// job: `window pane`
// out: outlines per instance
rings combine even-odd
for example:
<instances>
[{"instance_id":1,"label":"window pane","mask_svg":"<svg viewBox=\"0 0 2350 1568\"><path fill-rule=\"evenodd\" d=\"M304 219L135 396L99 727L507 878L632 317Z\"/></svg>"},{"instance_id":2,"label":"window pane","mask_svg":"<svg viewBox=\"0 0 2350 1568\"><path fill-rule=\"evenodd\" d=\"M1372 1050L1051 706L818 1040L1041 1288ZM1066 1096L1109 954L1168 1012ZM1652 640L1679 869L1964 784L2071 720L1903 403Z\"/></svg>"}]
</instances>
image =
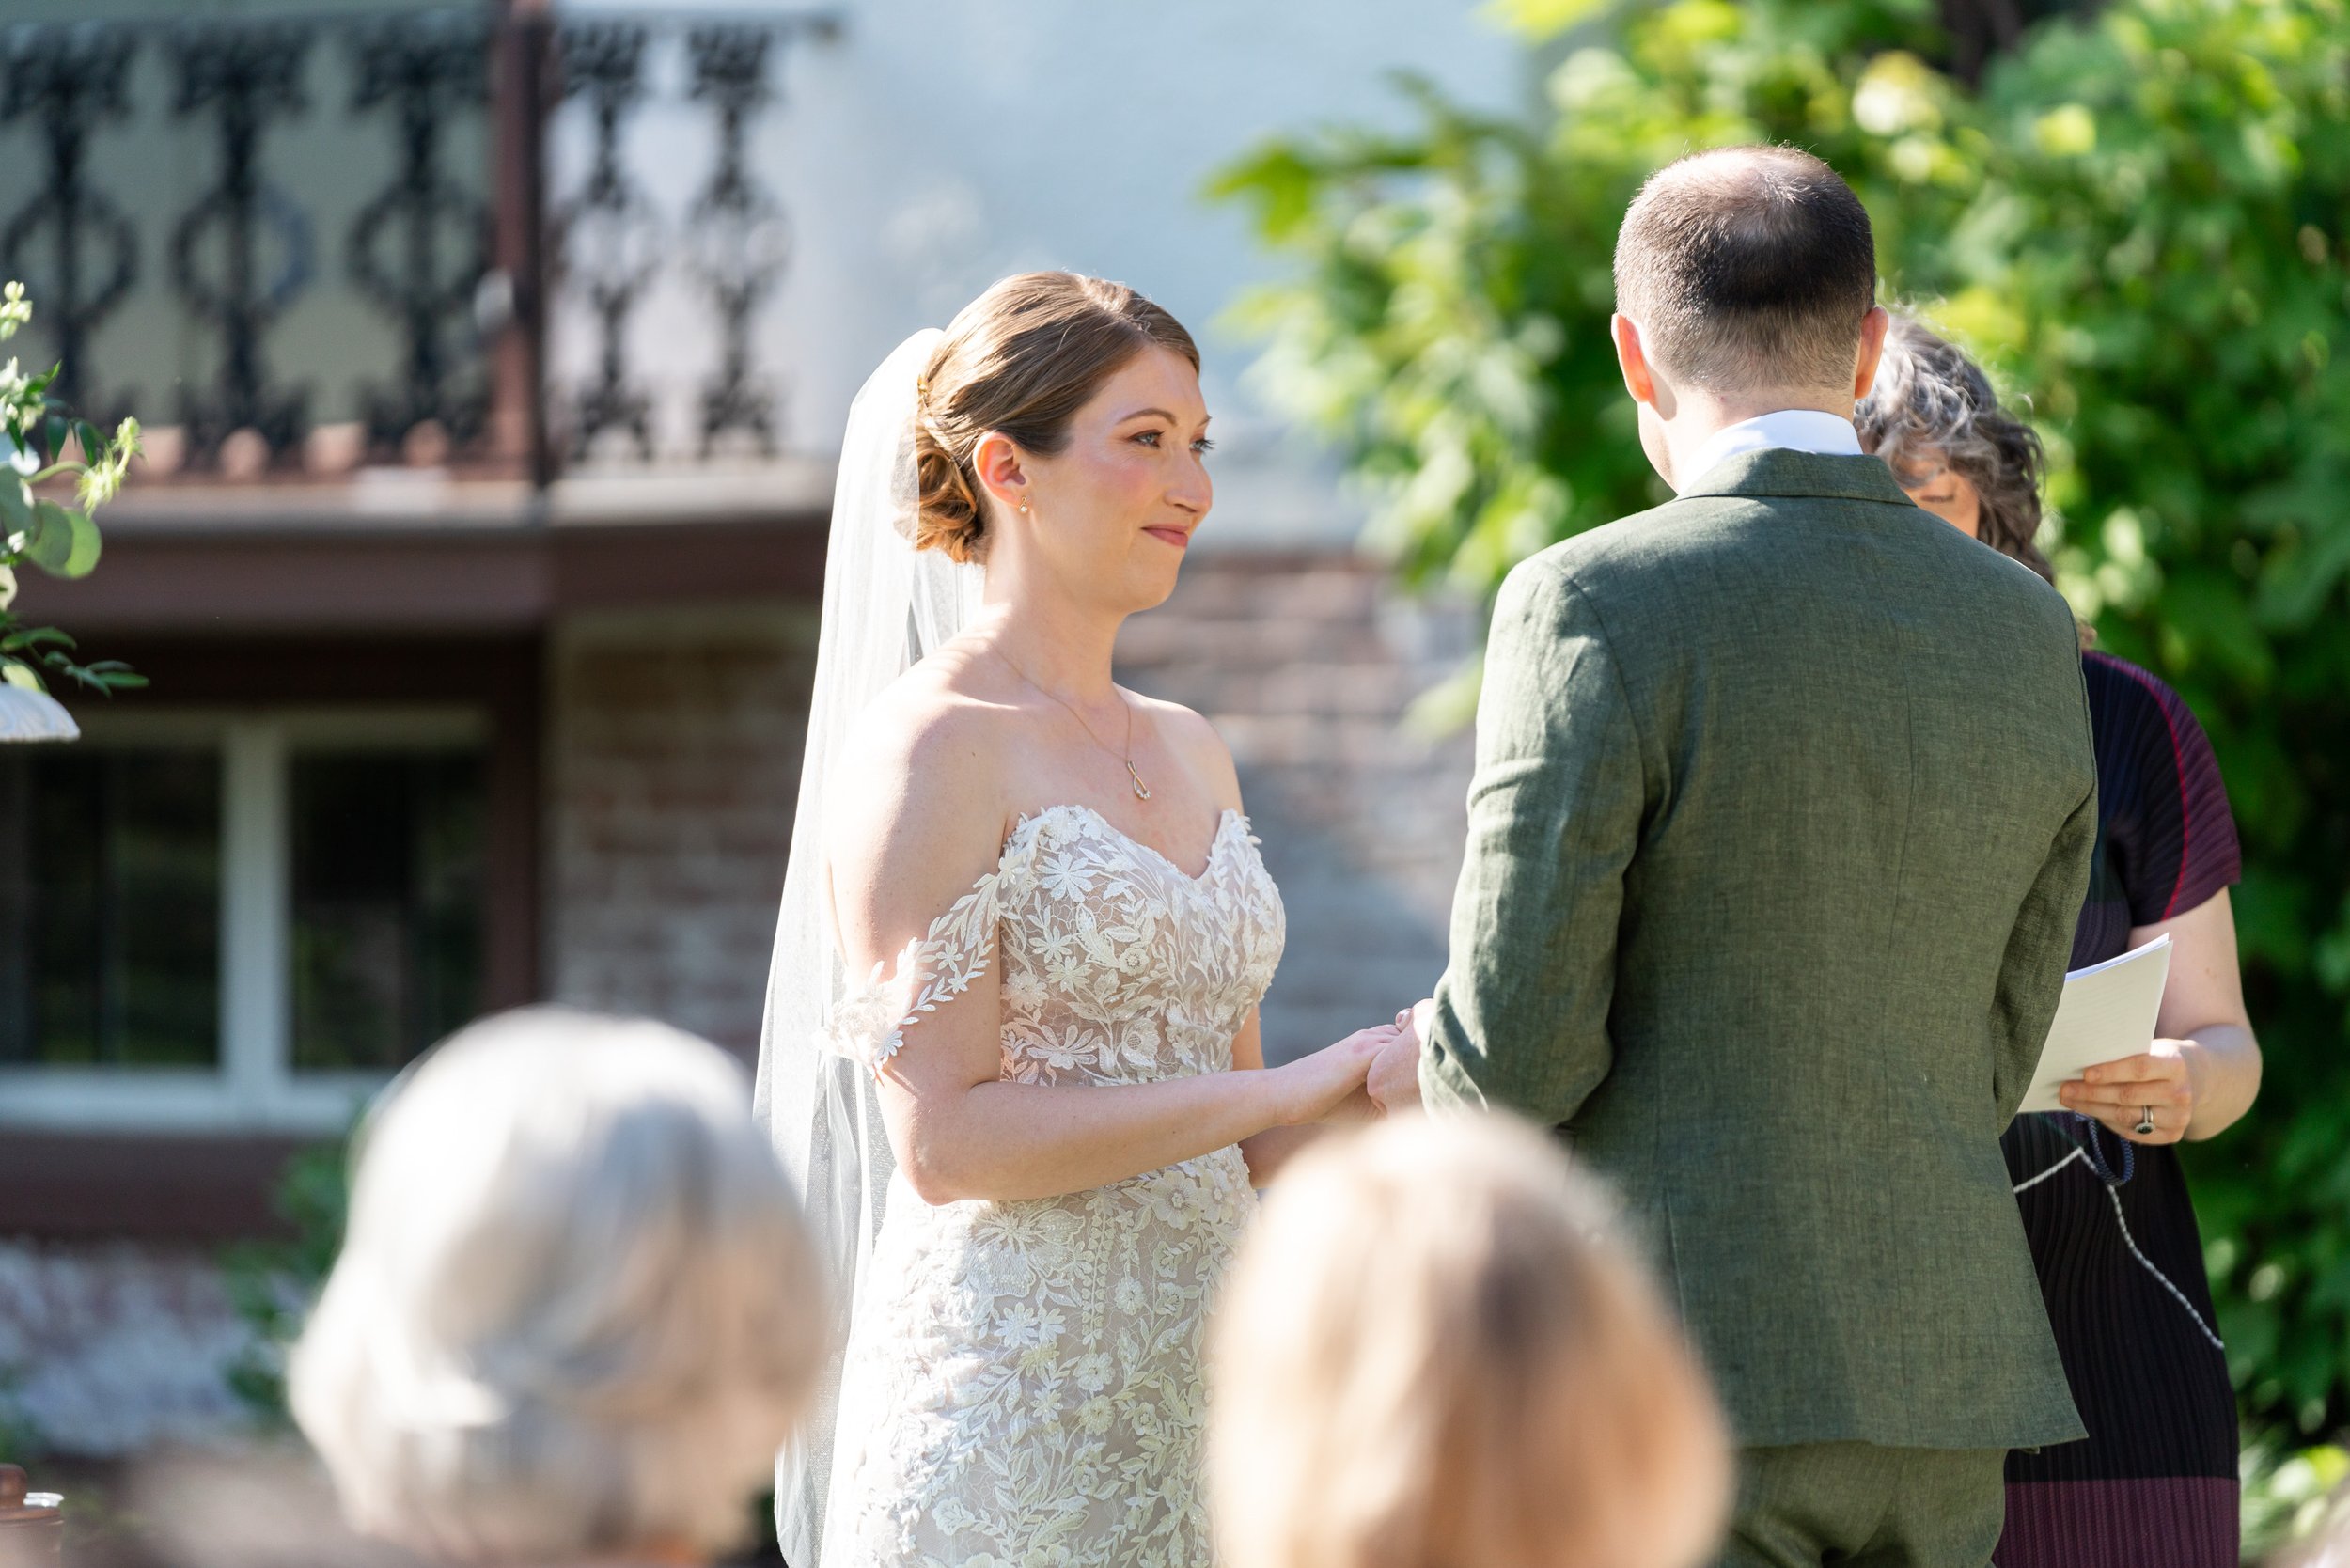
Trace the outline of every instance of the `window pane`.
<instances>
[{"instance_id":1,"label":"window pane","mask_svg":"<svg viewBox=\"0 0 2350 1568\"><path fill-rule=\"evenodd\" d=\"M478 1011L484 940L486 768L479 753L304 752L291 760L293 1051L297 1070L380 1070L397 1068Z\"/></svg>"},{"instance_id":2,"label":"window pane","mask_svg":"<svg viewBox=\"0 0 2350 1568\"><path fill-rule=\"evenodd\" d=\"M218 1063L221 763L210 748L100 749L81 745L0 757L0 1062L66 1066L212 1067Z\"/></svg>"}]
</instances>

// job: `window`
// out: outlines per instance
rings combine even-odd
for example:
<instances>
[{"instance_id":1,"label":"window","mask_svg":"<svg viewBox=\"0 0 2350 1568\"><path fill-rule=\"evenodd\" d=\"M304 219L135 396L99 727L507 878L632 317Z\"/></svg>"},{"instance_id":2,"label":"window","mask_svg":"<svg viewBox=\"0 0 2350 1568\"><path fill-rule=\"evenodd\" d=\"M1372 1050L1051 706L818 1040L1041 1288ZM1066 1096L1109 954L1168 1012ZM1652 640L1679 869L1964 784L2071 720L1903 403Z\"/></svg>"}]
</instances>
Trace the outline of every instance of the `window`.
<instances>
[{"instance_id":1,"label":"window","mask_svg":"<svg viewBox=\"0 0 2350 1568\"><path fill-rule=\"evenodd\" d=\"M256 716L96 714L75 745L0 748L0 1123L332 1131L392 1072L481 1009L486 933L487 722L463 710L367 713L292 711Z\"/></svg>"},{"instance_id":2,"label":"window","mask_svg":"<svg viewBox=\"0 0 2350 1568\"><path fill-rule=\"evenodd\" d=\"M8 870L0 897L0 1063L121 1067L212 1067L218 1064L220 766L216 749L184 746L87 751L66 747L28 748L0 763L0 831L14 839L0 855Z\"/></svg>"},{"instance_id":3,"label":"window","mask_svg":"<svg viewBox=\"0 0 2350 1568\"><path fill-rule=\"evenodd\" d=\"M414 752L388 758L361 750L298 751L290 758L292 1061L296 1072L396 1069L478 1011L484 936L483 920L485 765L478 751Z\"/></svg>"}]
</instances>

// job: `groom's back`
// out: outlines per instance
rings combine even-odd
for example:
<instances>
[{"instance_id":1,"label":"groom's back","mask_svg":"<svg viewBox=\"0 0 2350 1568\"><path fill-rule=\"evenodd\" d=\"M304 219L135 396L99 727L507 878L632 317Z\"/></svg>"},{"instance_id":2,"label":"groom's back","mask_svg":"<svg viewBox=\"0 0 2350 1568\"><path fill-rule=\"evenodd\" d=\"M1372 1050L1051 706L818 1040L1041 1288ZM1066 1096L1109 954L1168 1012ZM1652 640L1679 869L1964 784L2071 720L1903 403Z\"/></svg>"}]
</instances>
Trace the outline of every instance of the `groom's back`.
<instances>
[{"instance_id":1,"label":"groom's back","mask_svg":"<svg viewBox=\"0 0 2350 1568\"><path fill-rule=\"evenodd\" d=\"M2018 1430L2068 1419L1997 1141L2017 1093L2018 921L2093 785L2076 636L2064 604L2034 576L1915 508L1875 460L1764 449L1722 463L1676 502L1562 545L1521 568L1567 584L1606 643L1641 754L1638 842L1625 869L1606 1043L1613 1063L1570 1122L1580 1151L1616 1178L1651 1222L1684 1307L1752 1443L1856 1438L1898 1445L2005 1446ZM2061 949L2024 956L2025 989L2050 1002ZM2017 1367L2037 1365L2051 1386L2035 1391Z\"/></svg>"},{"instance_id":2,"label":"groom's back","mask_svg":"<svg viewBox=\"0 0 2350 1568\"><path fill-rule=\"evenodd\" d=\"M1999 1523L1997 1464L1924 1465L1916 1450L1992 1451L2080 1435L1998 1148L2053 1017L2095 838L2094 774L2076 631L2062 601L2036 577L1916 507L1839 418L1871 377L1883 330L1868 214L1831 168L1788 148L1696 153L1652 178L1627 212L1616 247L1617 347L1646 448L1682 494L1672 503L1546 550L1514 571L1496 602L1485 668L1467 851L1419 1078L1430 1104L1506 1104L1566 1129L1637 1212L1746 1444L1807 1450L1741 1510L1766 1535L1812 1531L1811 1502L1876 1503L1944 1536L1934 1560L1983 1560ZM1856 1442L1909 1450L1897 1499L1865 1461L1808 1447ZM1897 1555L1870 1529L1796 1555Z\"/></svg>"}]
</instances>

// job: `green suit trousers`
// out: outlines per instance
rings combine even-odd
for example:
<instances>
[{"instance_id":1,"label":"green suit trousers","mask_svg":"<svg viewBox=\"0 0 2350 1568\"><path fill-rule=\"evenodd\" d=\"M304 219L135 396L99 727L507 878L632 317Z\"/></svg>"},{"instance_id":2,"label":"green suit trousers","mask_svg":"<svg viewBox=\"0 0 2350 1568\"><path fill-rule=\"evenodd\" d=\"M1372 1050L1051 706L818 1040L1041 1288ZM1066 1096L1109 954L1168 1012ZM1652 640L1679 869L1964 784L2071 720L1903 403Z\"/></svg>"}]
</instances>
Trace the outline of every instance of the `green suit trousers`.
<instances>
[{"instance_id":1,"label":"green suit trousers","mask_svg":"<svg viewBox=\"0 0 2350 1568\"><path fill-rule=\"evenodd\" d=\"M2004 1518L2003 1467L2007 1450L1890 1448L1855 1441L1747 1449L1740 1453L1740 1497L1720 1568L1986 1568L2001 1533Z\"/></svg>"}]
</instances>

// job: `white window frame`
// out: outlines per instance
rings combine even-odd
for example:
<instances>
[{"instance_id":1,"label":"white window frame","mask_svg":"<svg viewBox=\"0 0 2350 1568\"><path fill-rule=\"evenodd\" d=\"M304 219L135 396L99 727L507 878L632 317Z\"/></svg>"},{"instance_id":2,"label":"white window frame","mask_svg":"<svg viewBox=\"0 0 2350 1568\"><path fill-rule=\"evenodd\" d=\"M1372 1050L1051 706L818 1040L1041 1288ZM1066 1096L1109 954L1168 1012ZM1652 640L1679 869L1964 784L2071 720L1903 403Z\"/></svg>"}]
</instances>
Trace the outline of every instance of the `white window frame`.
<instances>
[{"instance_id":1,"label":"white window frame","mask_svg":"<svg viewBox=\"0 0 2350 1568\"><path fill-rule=\"evenodd\" d=\"M214 1069L0 1066L0 1126L105 1132L185 1132L326 1135L347 1128L361 1105L390 1080L385 1073L295 1073L292 1063L291 869L288 759L298 750L322 747L402 753L443 746L487 745L492 729L486 710L439 705L367 709L311 708L80 715L85 745L103 749L148 745L218 745L222 771L219 1063Z\"/></svg>"}]
</instances>

